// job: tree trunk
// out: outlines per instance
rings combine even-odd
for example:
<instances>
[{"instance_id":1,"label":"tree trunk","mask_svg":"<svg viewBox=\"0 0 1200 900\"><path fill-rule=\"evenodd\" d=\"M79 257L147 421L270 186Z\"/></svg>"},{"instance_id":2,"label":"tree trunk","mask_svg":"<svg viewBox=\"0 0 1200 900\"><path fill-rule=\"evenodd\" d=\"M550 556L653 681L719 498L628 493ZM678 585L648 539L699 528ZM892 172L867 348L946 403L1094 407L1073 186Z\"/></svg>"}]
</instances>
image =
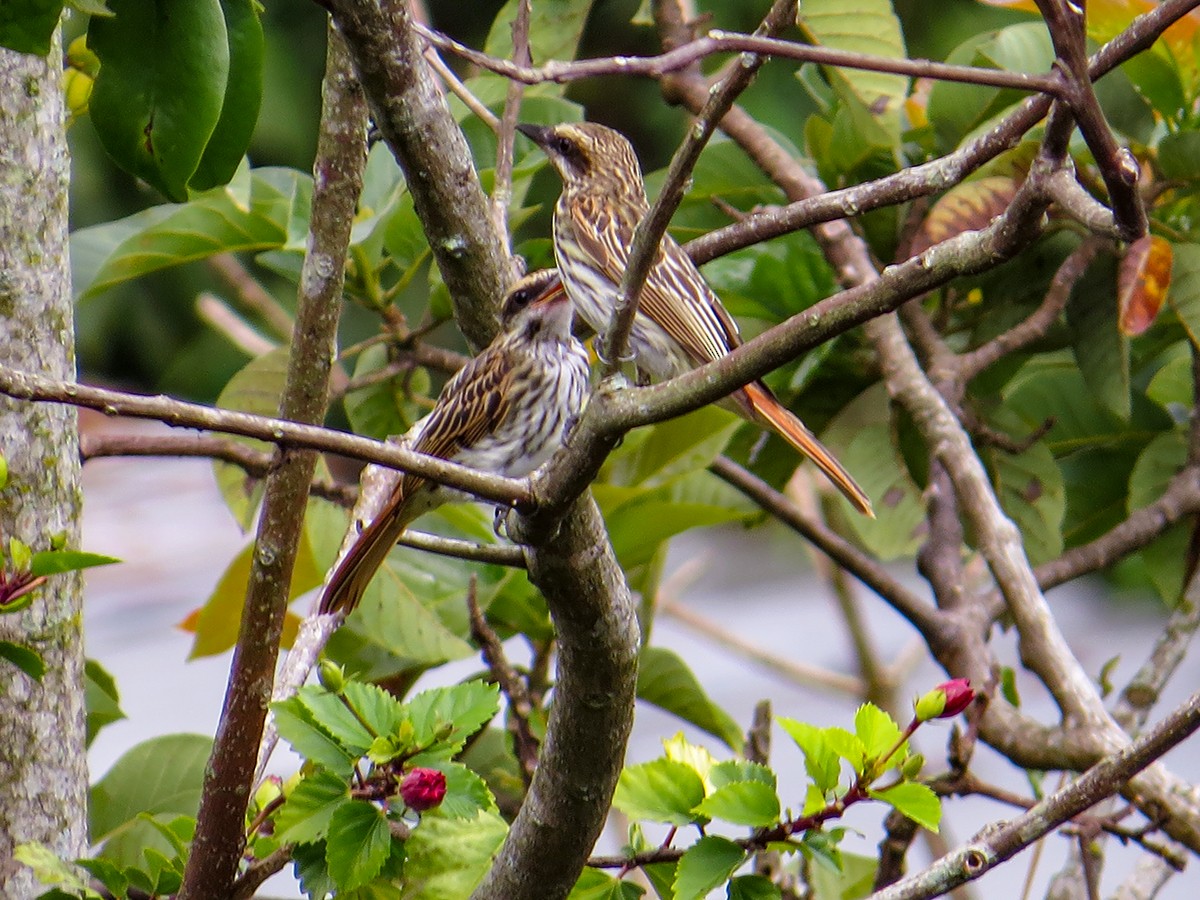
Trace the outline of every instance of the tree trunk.
<instances>
[{"instance_id":1,"label":"tree trunk","mask_svg":"<svg viewBox=\"0 0 1200 900\"><path fill-rule=\"evenodd\" d=\"M47 670L40 683L0 659L0 897L23 900L42 892L29 869L14 862L13 847L31 841L41 842L66 859L82 855L86 847L86 787L81 580L77 573L52 576L22 613L0 616L0 639L28 645L42 656ZM57 39L47 59L0 49L0 360L15 368L63 378L74 378L73 308L68 265L67 224L69 161L65 137L60 44ZM9 482L0 492L0 534L5 552L13 536L37 551L48 549L51 536L63 532L69 547L78 547L81 499L77 423L73 407L24 403L0 397L0 449L9 464Z\"/></svg>"}]
</instances>

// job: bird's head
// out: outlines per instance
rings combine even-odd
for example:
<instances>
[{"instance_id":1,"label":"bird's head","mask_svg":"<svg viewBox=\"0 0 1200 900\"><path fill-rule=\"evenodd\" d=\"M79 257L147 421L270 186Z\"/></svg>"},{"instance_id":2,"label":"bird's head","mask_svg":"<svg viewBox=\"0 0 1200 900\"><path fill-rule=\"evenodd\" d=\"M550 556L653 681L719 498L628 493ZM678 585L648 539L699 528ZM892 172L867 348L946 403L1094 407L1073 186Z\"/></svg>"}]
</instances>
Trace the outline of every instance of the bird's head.
<instances>
[{"instance_id":1,"label":"bird's head","mask_svg":"<svg viewBox=\"0 0 1200 900\"><path fill-rule=\"evenodd\" d=\"M603 125L586 123L564 123L554 126L518 125L518 130L537 144L552 162L568 188L592 189L620 193L631 191L644 192L640 167L632 146L622 134Z\"/></svg>"},{"instance_id":2,"label":"bird's head","mask_svg":"<svg viewBox=\"0 0 1200 900\"><path fill-rule=\"evenodd\" d=\"M501 320L506 333L512 334L521 333L525 339L547 338L555 340L570 340L573 309L556 269L542 269L527 274L514 283L507 292L501 310Z\"/></svg>"}]
</instances>

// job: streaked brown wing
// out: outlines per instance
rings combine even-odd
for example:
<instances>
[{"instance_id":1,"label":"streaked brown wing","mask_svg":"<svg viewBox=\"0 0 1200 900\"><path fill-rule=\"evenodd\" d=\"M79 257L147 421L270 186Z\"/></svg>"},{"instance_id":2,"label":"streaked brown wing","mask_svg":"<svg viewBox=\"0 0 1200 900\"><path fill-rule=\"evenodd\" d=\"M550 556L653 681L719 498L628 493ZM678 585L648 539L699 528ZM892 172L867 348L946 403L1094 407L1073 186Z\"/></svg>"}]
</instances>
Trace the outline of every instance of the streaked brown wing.
<instances>
[{"instance_id":1,"label":"streaked brown wing","mask_svg":"<svg viewBox=\"0 0 1200 900\"><path fill-rule=\"evenodd\" d=\"M508 385L514 366L505 358L506 350L493 345L471 361L446 384L433 410L412 450L446 459L453 459L461 449L472 445L485 435L495 430L508 414L510 393ZM400 490L410 496L425 480L419 476L405 475Z\"/></svg>"},{"instance_id":2,"label":"streaked brown wing","mask_svg":"<svg viewBox=\"0 0 1200 900\"><path fill-rule=\"evenodd\" d=\"M670 235L664 235L659 257L652 268L641 294L639 310L659 325L698 363L718 359L739 342L737 327L690 259ZM635 228L649 207L613 203L588 197L571 204L571 224L581 248L591 257L599 271L618 286L626 268Z\"/></svg>"}]
</instances>

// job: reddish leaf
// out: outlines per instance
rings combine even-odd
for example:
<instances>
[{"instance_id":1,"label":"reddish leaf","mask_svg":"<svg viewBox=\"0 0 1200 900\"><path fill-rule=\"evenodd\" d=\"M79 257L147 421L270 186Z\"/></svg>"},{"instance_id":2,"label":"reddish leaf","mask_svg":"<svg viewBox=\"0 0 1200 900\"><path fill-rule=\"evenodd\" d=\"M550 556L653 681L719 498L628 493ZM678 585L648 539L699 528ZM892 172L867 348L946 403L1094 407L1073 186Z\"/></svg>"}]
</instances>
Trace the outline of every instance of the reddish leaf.
<instances>
[{"instance_id":1,"label":"reddish leaf","mask_svg":"<svg viewBox=\"0 0 1200 900\"><path fill-rule=\"evenodd\" d=\"M1005 211L1015 195L1018 185L1016 180L1007 176L990 176L961 184L952 189L935 203L924 220L913 242L911 253L917 255L933 245L963 232L983 230L993 219Z\"/></svg>"},{"instance_id":2,"label":"reddish leaf","mask_svg":"<svg viewBox=\"0 0 1200 900\"><path fill-rule=\"evenodd\" d=\"M1146 331L1154 321L1170 286L1172 263L1172 249L1170 243L1162 237L1146 235L1129 246L1120 264L1117 279L1117 287L1120 331L1125 335L1136 336Z\"/></svg>"}]
</instances>

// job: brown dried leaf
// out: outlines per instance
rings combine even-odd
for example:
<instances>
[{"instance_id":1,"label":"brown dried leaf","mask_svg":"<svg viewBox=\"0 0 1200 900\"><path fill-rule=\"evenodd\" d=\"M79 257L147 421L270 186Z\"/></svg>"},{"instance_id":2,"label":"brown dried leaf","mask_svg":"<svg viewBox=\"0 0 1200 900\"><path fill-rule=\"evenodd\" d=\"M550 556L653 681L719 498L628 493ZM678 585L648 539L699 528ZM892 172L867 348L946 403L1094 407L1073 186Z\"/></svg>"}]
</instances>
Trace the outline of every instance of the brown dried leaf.
<instances>
[{"instance_id":1,"label":"brown dried leaf","mask_svg":"<svg viewBox=\"0 0 1200 900\"><path fill-rule=\"evenodd\" d=\"M1146 235L1128 246L1118 268L1117 283L1119 326L1122 333L1129 336L1139 336L1152 325L1165 298L1170 284L1172 265L1172 247L1166 239L1158 236Z\"/></svg>"},{"instance_id":2,"label":"brown dried leaf","mask_svg":"<svg viewBox=\"0 0 1200 900\"><path fill-rule=\"evenodd\" d=\"M933 205L913 240L911 254L917 255L933 245L963 232L983 230L993 219L1005 211L1015 195L1018 185L1016 180L1007 176L989 176L960 184L949 191Z\"/></svg>"}]
</instances>

